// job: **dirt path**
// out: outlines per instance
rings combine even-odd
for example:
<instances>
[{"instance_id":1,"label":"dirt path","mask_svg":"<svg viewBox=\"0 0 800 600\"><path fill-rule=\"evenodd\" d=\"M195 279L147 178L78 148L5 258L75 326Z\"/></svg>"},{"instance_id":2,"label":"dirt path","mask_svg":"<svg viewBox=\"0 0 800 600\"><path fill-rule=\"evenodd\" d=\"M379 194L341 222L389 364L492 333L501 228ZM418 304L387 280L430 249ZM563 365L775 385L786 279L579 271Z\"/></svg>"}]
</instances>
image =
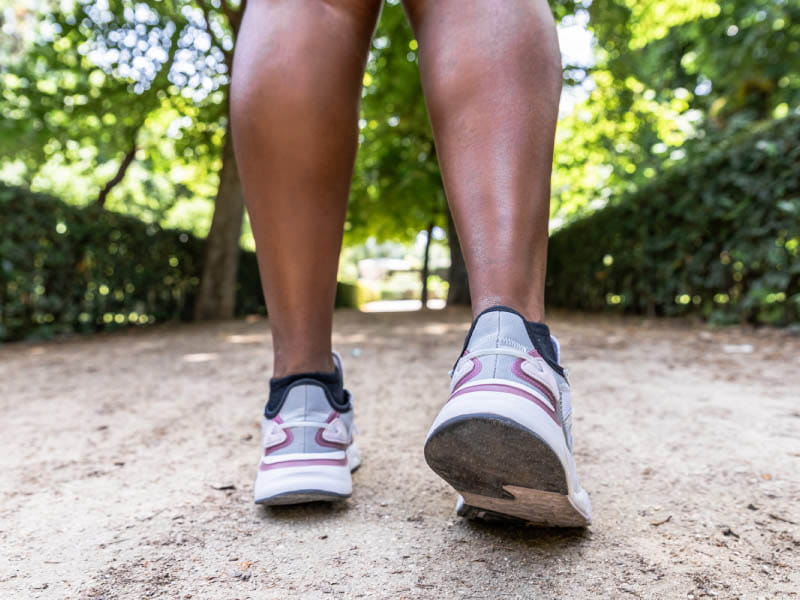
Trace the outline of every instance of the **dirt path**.
<instances>
[{"instance_id":1,"label":"dirt path","mask_svg":"<svg viewBox=\"0 0 800 600\"><path fill-rule=\"evenodd\" d=\"M46 344L18 344L0 348L0 599L148 598L243 599L321 598L797 598L800 591L800 336L778 331L710 330L678 323L560 315L550 320L563 345L574 388L578 468L594 502L595 523L588 532L524 529L473 524L454 517L454 495L424 464L420 444L447 391L447 372L468 328L466 312L373 314L337 313L336 345L345 357L346 381L355 396L364 466L356 473L354 498L343 504L265 509L251 504L251 483L258 457L258 425L270 366L269 337L264 321L223 323L211 326L174 326Z\"/></svg>"}]
</instances>

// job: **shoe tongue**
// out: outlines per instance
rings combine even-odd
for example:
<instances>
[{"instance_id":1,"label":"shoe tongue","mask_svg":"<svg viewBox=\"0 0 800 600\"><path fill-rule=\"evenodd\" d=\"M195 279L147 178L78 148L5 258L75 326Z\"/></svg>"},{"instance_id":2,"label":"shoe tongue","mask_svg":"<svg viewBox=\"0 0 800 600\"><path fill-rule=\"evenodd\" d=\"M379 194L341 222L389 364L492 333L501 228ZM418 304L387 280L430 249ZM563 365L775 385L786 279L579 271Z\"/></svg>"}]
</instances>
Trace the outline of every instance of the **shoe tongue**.
<instances>
[{"instance_id":1,"label":"shoe tongue","mask_svg":"<svg viewBox=\"0 0 800 600\"><path fill-rule=\"evenodd\" d=\"M479 315L471 330L466 348L470 352L481 349L504 347L513 349L523 352L527 352L532 349L533 345L527 331L524 319L518 313L507 310L490 310Z\"/></svg>"}]
</instances>

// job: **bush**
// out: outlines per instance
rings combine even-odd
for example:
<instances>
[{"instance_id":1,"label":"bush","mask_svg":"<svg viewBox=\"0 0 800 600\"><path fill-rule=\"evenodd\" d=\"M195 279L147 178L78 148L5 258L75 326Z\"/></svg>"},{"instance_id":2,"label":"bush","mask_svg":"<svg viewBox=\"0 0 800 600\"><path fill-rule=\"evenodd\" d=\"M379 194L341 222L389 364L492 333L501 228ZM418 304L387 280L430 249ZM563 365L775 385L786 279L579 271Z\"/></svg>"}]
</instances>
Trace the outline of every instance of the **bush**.
<instances>
[{"instance_id":1,"label":"bush","mask_svg":"<svg viewBox=\"0 0 800 600\"><path fill-rule=\"evenodd\" d=\"M548 300L552 305L585 310L610 309L655 315L699 315L715 323L746 322L786 324L800 319L800 117L794 116L769 125L669 171L630 196L556 232L551 238L548 277Z\"/></svg>"},{"instance_id":2,"label":"bush","mask_svg":"<svg viewBox=\"0 0 800 600\"><path fill-rule=\"evenodd\" d=\"M65 332L88 332L175 319L190 319L201 271L204 241L182 231L169 230L94 206L80 208L68 205L54 198L16 187L0 185L0 341L34 337L46 337ZM256 260L252 253L242 252L237 285L237 310L238 314L264 312Z\"/></svg>"}]
</instances>

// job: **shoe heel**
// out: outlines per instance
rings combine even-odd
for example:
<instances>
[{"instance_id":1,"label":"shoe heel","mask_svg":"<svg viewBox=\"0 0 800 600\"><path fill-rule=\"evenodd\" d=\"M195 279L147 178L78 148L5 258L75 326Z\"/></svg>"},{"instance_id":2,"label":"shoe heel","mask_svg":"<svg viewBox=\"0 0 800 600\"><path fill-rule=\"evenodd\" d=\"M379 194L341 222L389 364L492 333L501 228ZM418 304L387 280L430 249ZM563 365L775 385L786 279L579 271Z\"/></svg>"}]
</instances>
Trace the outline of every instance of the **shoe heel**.
<instances>
[{"instance_id":1,"label":"shoe heel","mask_svg":"<svg viewBox=\"0 0 800 600\"><path fill-rule=\"evenodd\" d=\"M510 420L492 414L471 414L455 418L443 423L432 432L425 445L425 458L430 467L461 494L464 502L460 510L467 517L509 517L540 525L579 527L589 525L589 519L576 508L570 499L566 472L559 458L549 445L533 432Z\"/></svg>"}]
</instances>

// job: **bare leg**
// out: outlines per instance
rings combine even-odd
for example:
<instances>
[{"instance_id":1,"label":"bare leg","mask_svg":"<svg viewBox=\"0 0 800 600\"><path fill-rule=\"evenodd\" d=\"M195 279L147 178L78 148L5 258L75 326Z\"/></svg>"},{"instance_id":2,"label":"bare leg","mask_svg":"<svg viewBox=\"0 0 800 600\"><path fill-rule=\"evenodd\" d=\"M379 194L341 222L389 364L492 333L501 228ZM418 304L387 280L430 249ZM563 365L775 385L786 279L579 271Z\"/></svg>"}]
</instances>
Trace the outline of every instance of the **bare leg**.
<instances>
[{"instance_id":1,"label":"bare leg","mask_svg":"<svg viewBox=\"0 0 800 600\"><path fill-rule=\"evenodd\" d=\"M454 366L450 397L434 421L425 444L426 463L461 495L458 515L479 517L489 511L547 526L587 526L591 521L591 502L579 482L571 450L571 410L567 382L550 329L542 321L551 163L561 77L559 55L553 20L545 0L404 0L420 44L422 77L448 196L467 261L474 312L479 313L465 341L464 351Z\"/></svg>"},{"instance_id":2,"label":"bare leg","mask_svg":"<svg viewBox=\"0 0 800 600\"><path fill-rule=\"evenodd\" d=\"M250 0L236 46L231 93L231 108L236 154L253 229L275 348L275 376L312 371L332 371L331 332L337 268L347 201L357 143L358 106L367 51L380 8L379 0Z\"/></svg>"},{"instance_id":3,"label":"bare leg","mask_svg":"<svg viewBox=\"0 0 800 600\"><path fill-rule=\"evenodd\" d=\"M528 320L541 321L544 317L544 285L548 231L550 180L554 135L561 84L561 64L553 19L545 0L403 0L419 42L422 79L435 136L445 187L465 255L475 315L490 306L505 305L520 311Z\"/></svg>"}]
</instances>

